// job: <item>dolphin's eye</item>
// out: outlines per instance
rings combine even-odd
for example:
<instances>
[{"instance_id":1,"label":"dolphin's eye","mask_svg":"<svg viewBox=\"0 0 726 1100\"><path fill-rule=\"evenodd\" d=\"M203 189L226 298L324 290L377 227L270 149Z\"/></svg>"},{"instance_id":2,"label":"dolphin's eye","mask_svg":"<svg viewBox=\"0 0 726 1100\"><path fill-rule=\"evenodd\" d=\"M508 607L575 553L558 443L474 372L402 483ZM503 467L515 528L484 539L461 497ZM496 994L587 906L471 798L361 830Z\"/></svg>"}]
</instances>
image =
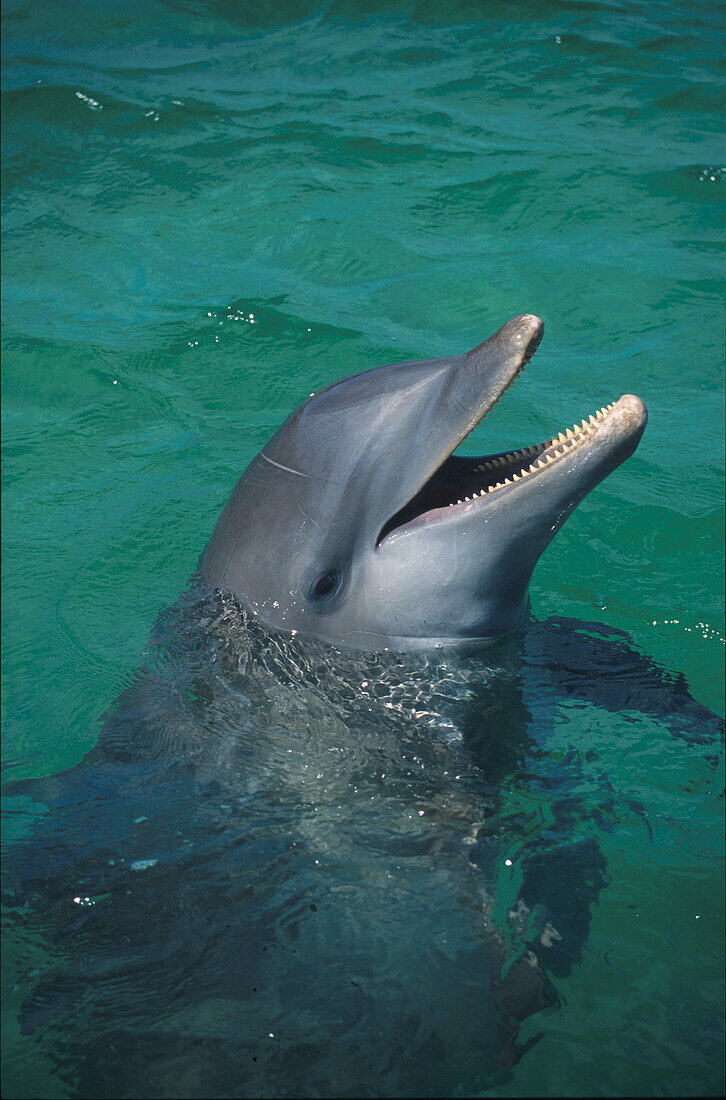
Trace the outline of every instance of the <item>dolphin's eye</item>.
<instances>
[{"instance_id":1,"label":"dolphin's eye","mask_svg":"<svg viewBox=\"0 0 726 1100\"><path fill-rule=\"evenodd\" d=\"M320 599L327 598L333 595L339 588L341 578L339 573L335 571L330 571L318 577L312 586L312 594L315 598Z\"/></svg>"}]
</instances>

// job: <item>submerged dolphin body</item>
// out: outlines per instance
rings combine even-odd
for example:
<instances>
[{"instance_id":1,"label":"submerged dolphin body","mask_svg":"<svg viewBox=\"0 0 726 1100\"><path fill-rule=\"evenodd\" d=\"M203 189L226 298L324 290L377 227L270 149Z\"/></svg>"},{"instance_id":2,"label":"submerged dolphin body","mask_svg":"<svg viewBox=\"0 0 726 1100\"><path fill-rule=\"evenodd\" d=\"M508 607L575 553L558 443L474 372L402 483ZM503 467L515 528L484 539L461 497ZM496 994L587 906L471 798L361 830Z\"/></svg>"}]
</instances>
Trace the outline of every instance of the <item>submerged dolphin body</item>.
<instances>
[{"instance_id":1,"label":"submerged dolphin body","mask_svg":"<svg viewBox=\"0 0 726 1100\"><path fill-rule=\"evenodd\" d=\"M200 562L201 574L211 585L232 591L264 624L363 649L416 648L474 638L494 638L515 630L528 612L528 584L537 561L566 518L591 489L634 452L646 425L647 412L641 399L627 394L574 428L526 450L468 458L452 453L492 408L538 348L544 323L532 314L511 319L490 338L463 356L401 363L358 374L314 394L291 415L247 469L233 491Z\"/></svg>"},{"instance_id":2,"label":"submerged dolphin body","mask_svg":"<svg viewBox=\"0 0 726 1100\"><path fill-rule=\"evenodd\" d=\"M3 856L9 923L23 946L17 978L21 1028L50 1054L73 1096L372 1096L475 1095L507 1079L519 1058L537 1039L532 1018L559 1003L551 978L565 977L583 956L593 907L608 878L598 833L647 822L645 807L615 790L600 758L611 726L568 740L589 713L639 709L651 718L652 752L667 753L673 733L701 756L723 732L718 718L692 700L684 684L635 652L625 636L599 626L554 619L492 645L426 649L427 642L489 637L512 630L526 610L527 583L538 557L574 504L635 448L646 418L638 398L622 398L592 424L529 453L461 459L450 453L501 394L540 341L541 322L524 316L462 359L396 365L343 381L305 402L252 464L230 499L202 561L202 574L160 618L141 667L103 720L99 740L78 765L59 775L10 783L25 833ZM37 929L54 947L37 969L28 970L24 944ZM575 701L557 743L557 707ZM336 648L307 634L347 644Z\"/></svg>"}]
</instances>

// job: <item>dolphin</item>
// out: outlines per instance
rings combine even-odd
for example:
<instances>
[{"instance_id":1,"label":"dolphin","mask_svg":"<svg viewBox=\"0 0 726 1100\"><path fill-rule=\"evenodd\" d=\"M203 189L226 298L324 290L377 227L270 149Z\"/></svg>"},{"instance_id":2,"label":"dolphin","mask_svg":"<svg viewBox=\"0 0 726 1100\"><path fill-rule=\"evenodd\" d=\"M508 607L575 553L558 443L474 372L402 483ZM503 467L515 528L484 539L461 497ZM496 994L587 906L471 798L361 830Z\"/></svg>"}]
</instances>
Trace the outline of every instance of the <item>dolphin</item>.
<instances>
[{"instance_id":1,"label":"dolphin","mask_svg":"<svg viewBox=\"0 0 726 1100\"><path fill-rule=\"evenodd\" d=\"M452 453L493 408L537 350L545 327L537 316L526 314L512 318L488 339L462 356L398 363L357 374L311 395L285 422L242 475L223 510L200 562L200 574L212 587L229 591L263 624L293 634L298 633L363 650L414 649L469 640L492 640L515 630L528 615L528 585L538 559L573 509L596 485L635 451L647 423L643 400L628 393L567 430L529 448L471 458Z\"/></svg>"},{"instance_id":2,"label":"dolphin","mask_svg":"<svg viewBox=\"0 0 726 1100\"><path fill-rule=\"evenodd\" d=\"M539 556L578 501L635 449L646 422L643 402L627 395L566 433L531 448L470 459L452 452L492 407L540 343L542 322L524 315L464 357L386 366L337 383L306 401L254 460L230 498L188 590L160 614L141 664L103 719L96 744L67 772L8 784L24 833L3 854L3 884L12 932L26 945L30 929L61 949L18 975L20 1029L48 1050L76 1096L474 1095L509 1080L512 1068L541 1037L532 1019L562 1003L554 983L580 963L609 865L596 836L615 829L619 815L650 830L646 806L617 790L604 770L596 726L585 753L556 739L560 703L648 715L656 752L666 753L671 733L709 761L724 724L690 697L684 678L668 675L613 628L555 618L485 648L476 642L513 631L526 613L528 581Z\"/></svg>"}]
</instances>

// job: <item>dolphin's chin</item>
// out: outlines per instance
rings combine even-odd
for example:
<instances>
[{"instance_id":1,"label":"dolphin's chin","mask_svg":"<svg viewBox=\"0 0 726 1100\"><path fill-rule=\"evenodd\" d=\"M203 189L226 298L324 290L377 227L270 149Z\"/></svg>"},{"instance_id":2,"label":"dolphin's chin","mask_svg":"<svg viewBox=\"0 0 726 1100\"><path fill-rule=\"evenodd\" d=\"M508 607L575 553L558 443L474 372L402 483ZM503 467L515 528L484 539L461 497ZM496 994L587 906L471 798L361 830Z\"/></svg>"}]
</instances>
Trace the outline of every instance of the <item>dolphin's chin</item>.
<instances>
[{"instance_id":1,"label":"dolphin's chin","mask_svg":"<svg viewBox=\"0 0 726 1100\"><path fill-rule=\"evenodd\" d=\"M386 522L378 536L377 547L401 534L417 531L434 524L457 522L461 519L484 521L496 505L505 502L516 507L531 492L552 497L554 509L576 503L608 473L633 453L645 427L648 413L641 399L633 395L625 395L548 440L518 450L473 457L449 455L409 502Z\"/></svg>"}]
</instances>

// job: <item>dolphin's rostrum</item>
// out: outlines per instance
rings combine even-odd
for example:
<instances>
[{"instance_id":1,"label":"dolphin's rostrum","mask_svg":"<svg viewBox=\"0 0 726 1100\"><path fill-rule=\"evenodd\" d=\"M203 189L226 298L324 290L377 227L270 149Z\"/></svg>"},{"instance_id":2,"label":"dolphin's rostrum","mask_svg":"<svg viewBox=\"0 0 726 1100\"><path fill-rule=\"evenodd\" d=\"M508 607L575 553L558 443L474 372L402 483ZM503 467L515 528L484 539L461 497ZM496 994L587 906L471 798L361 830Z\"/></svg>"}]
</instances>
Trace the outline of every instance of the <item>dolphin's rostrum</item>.
<instances>
[{"instance_id":1,"label":"dolphin's rostrum","mask_svg":"<svg viewBox=\"0 0 726 1100\"><path fill-rule=\"evenodd\" d=\"M627 394L569 430L523 450L469 458L452 454L467 435L485 417L539 347L544 325L540 319L527 313L509 321L485 342L460 357L398 363L355 375L314 394L291 415L241 477L221 515L199 566L209 584L230 591L266 625L360 648L415 648L470 639L495 638L516 628L527 614L529 582L536 562L568 515L592 488L634 452L647 422L646 408L640 398Z\"/></svg>"}]
</instances>

